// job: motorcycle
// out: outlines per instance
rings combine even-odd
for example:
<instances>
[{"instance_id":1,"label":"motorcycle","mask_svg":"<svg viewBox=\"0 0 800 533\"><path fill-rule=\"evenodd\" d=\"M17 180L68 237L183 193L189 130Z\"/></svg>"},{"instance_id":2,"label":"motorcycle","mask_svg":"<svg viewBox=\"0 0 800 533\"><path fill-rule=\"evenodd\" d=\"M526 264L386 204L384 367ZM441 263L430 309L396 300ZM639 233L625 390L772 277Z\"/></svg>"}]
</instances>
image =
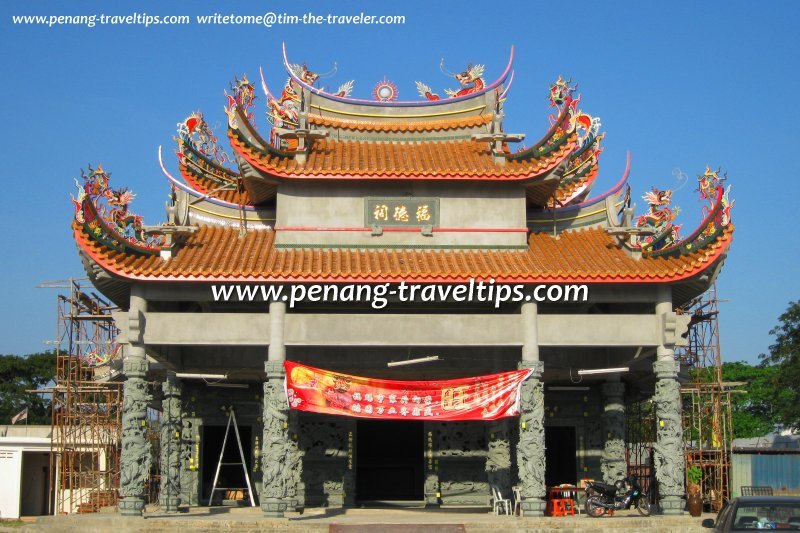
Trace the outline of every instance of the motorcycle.
<instances>
[{"instance_id":1,"label":"motorcycle","mask_svg":"<svg viewBox=\"0 0 800 533\"><path fill-rule=\"evenodd\" d=\"M585 504L585 512L591 517L599 517L605 514L613 515L616 510L630 509L632 505L643 516L648 516L652 513L648 497L642 490L635 475L630 475L623 480L618 480L614 485L590 481L586 482L585 487L587 498Z\"/></svg>"}]
</instances>

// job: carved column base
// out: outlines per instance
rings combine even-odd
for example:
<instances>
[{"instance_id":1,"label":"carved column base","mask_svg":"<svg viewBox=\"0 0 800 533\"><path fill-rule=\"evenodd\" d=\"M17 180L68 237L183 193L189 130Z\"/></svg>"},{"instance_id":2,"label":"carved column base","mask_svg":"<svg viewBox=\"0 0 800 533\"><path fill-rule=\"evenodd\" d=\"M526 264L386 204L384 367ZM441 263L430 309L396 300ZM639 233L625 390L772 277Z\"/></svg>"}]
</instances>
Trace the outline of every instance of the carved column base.
<instances>
[{"instance_id":1,"label":"carved column base","mask_svg":"<svg viewBox=\"0 0 800 533\"><path fill-rule=\"evenodd\" d=\"M525 498L521 503L521 512L523 517L543 517L546 506L545 500L533 498L529 499Z\"/></svg>"},{"instance_id":2,"label":"carved column base","mask_svg":"<svg viewBox=\"0 0 800 533\"><path fill-rule=\"evenodd\" d=\"M143 498L138 497L128 496L119 500L118 504L118 508L122 516L142 516L145 506L145 502Z\"/></svg>"},{"instance_id":3,"label":"carved column base","mask_svg":"<svg viewBox=\"0 0 800 533\"><path fill-rule=\"evenodd\" d=\"M159 504L163 512L171 514L173 513L177 513L179 509L180 501L180 497L159 497Z\"/></svg>"},{"instance_id":4,"label":"carved column base","mask_svg":"<svg viewBox=\"0 0 800 533\"><path fill-rule=\"evenodd\" d=\"M343 508L344 506L345 495L341 492L332 492L327 495L327 502L329 508Z\"/></svg>"},{"instance_id":5,"label":"carved column base","mask_svg":"<svg viewBox=\"0 0 800 533\"><path fill-rule=\"evenodd\" d=\"M436 508L440 507L440 498L439 500L440 493L438 488L439 486L439 481L438 476L429 476L425 484L425 493L424 495L426 508Z\"/></svg>"},{"instance_id":6,"label":"carved column base","mask_svg":"<svg viewBox=\"0 0 800 533\"><path fill-rule=\"evenodd\" d=\"M285 518L285 513L289 508L289 503L287 500L274 498L261 498L261 508L265 517L272 518Z\"/></svg>"},{"instance_id":7,"label":"carved column base","mask_svg":"<svg viewBox=\"0 0 800 533\"><path fill-rule=\"evenodd\" d=\"M288 499L288 510L300 511L304 506L304 497L305 491L304 484L300 483L297 486L297 490L295 496Z\"/></svg>"},{"instance_id":8,"label":"carved column base","mask_svg":"<svg viewBox=\"0 0 800 533\"><path fill-rule=\"evenodd\" d=\"M684 514L685 501L683 498L676 496L665 496L658 501L663 515L680 515Z\"/></svg>"}]
</instances>

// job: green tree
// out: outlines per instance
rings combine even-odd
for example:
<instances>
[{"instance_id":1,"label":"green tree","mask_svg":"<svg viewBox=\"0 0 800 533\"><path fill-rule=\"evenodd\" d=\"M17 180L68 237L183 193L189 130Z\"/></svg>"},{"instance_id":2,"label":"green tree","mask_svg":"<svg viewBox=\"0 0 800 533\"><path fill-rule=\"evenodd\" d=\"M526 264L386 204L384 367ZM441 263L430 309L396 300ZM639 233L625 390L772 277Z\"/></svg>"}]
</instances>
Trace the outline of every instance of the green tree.
<instances>
[{"instance_id":1,"label":"green tree","mask_svg":"<svg viewBox=\"0 0 800 533\"><path fill-rule=\"evenodd\" d=\"M786 428L800 428L800 301L790 302L788 309L779 318L779 324L771 330L770 334L775 336L775 342L769 348L769 354L761 354L762 366L773 366L778 369L772 381L776 388L773 400L779 420Z\"/></svg>"},{"instance_id":2,"label":"green tree","mask_svg":"<svg viewBox=\"0 0 800 533\"><path fill-rule=\"evenodd\" d=\"M51 418L49 398L26 391L42 388L52 382L55 376L56 364L55 354L51 351L24 356L10 355L0 355L0 424L11 424L11 417L28 407L28 424L49 424Z\"/></svg>"},{"instance_id":3,"label":"green tree","mask_svg":"<svg viewBox=\"0 0 800 533\"><path fill-rule=\"evenodd\" d=\"M739 388L747 393L731 393L731 403L733 434L733 438L748 438L762 436L773 431L779 420L773 402L776 392L774 381L779 370L774 366L753 366L744 362L723 363L722 372L722 379L726 382L747 382L745 386Z\"/></svg>"}]
</instances>

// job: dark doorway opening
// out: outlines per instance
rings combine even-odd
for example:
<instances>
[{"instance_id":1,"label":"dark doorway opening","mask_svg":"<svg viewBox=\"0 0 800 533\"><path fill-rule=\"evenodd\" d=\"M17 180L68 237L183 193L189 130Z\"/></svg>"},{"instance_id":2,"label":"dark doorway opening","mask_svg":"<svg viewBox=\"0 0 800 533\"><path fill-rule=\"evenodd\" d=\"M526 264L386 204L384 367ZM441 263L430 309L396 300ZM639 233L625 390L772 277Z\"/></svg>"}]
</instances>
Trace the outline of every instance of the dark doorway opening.
<instances>
[{"instance_id":1,"label":"dark doorway opening","mask_svg":"<svg viewBox=\"0 0 800 533\"><path fill-rule=\"evenodd\" d=\"M213 485L214 477L219 461L226 430L226 426L203 426L202 476L202 500L207 502L210 496ZM241 464L221 466L217 486L222 487L242 489L248 487ZM251 438L252 434L250 426L238 426L247 470L252 482L252 447ZM222 461L224 463L240 463L241 460L234 429L231 425ZM215 503L219 503L218 496L221 492L215 492Z\"/></svg>"},{"instance_id":2,"label":"dark doorway opening","mask_svg":"<svg viewBox=\"0 0 800 533\"><path fill-rule=\"evenodd\" d=\"M548 487L563 484L575 484L577 480L576 454L576 429L572 426L566 427L545 427L545 450L546 464L545 483Z\"/></svg>"},{"instance_id":3,"label":"dark doorway opening","mask_svg":"<svg viewBox=\"0 0 800 533\"><path fill-rule=\"evenodd\" d=\"M20 516L36 516L47 515L52 507L52 500L50 488L50 452L42 452L24 451L22 455L22 467L20 485Z\"/></svg>"},{"instance_id":4,"label":"dark doorway opening","mask_svg":"<svg viewBox=\"0 0 800 533\"><path fill-rule=\"evenodd\" d=\"M381 421L359 420L357 424L356 491L358 501L420 501L424 499L424 434L423 421Z\"/></svg>"}]
</instances>

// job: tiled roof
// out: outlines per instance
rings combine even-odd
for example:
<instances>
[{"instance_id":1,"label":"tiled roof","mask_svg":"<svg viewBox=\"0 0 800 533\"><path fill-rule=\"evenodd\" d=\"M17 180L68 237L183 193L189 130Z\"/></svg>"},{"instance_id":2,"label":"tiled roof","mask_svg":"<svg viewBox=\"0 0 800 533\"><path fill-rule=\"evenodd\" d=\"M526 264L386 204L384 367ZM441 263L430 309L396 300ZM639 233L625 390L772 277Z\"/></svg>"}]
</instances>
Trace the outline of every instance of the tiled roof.
<instances>
[{"instance_id":1,"label":"tiled roof","mask_svg":"<svg viewBox=\"0 0 800 533\"><path fill-rule=\"evenodd\" d=\"M345 120L317 115L309 114L308 119L310 123L316 126L335 128L358 131L389 132L428 132L470 128L490 124L493 115L480 115L454 119L426 121L375 121Z\"/></svg>"},{"instance_id":2,"label":"tiled roof","mask_svg":"<svg viewBox=\"0 0 800 533\"><path fill-rule=\"evenodd\" d=\"M220 189L220 185L212 180L195 172L185 164L180 163L179 167L181 174L189 185L200 193L205 194L223 201L239 205L251 205L251 200L249 195L246 190L239 191L234 189Z\"/></svg>"},{"instance_id":3,"label":"tiled roof","mask_svg":"<svg viewBox=\"0 0 800 533\"><path fill-rule=\"evenodd\" d=\"M587 173L576 179L571 180L561 184L555 192L556 199L563 204L565 201L572 200L577 191L582 187L591 187L593 184L598 174L598 165L595 163L591 169Z\"/></svg>"},{"instance_id":4,"label":"tiled roof","mask_svg":"<svg viewBox=\"0 0 800 533\"><path fill-rule=\"evenodd\" d=\"M162 259L158 256L137 256L113 251L99 245L75 223L73 228L78 246L106 270L128 279L175 281L311 281L320 282L373 281L462 282L474 278L493 278L500 282L530 283L559 282L664 282L689 278L704 270L724 253L732 239L732 225L713 243L690 254L674 257L634 259L617 245L614 238L599 228L594 228L562 233L558 238L542 233L530 235L528 250L477 250L301 249L275 247L275 231L253 230L240 238L237 229L203 225L181 245L171 259Z\"/></svg>"},{"instance_id":5,"label":"tiled roof","mask_svg":"<svg viewBox=\"0 0 800 533\"><path fill-rule=\"evenodd\" d=\"M256 149L229 132L232 146L252 165L262 171L275 176L292 178L387 179L391 178L528 180L549 173L565 160L574 148L576 135L572 134L562 145L541 157L508 161L504 166L495 163L487 142L463 141L417 142L383 142L341 141L326 139L315 141L304 165L298 164L294 158Z\"/></svg>"}]
</instances>

